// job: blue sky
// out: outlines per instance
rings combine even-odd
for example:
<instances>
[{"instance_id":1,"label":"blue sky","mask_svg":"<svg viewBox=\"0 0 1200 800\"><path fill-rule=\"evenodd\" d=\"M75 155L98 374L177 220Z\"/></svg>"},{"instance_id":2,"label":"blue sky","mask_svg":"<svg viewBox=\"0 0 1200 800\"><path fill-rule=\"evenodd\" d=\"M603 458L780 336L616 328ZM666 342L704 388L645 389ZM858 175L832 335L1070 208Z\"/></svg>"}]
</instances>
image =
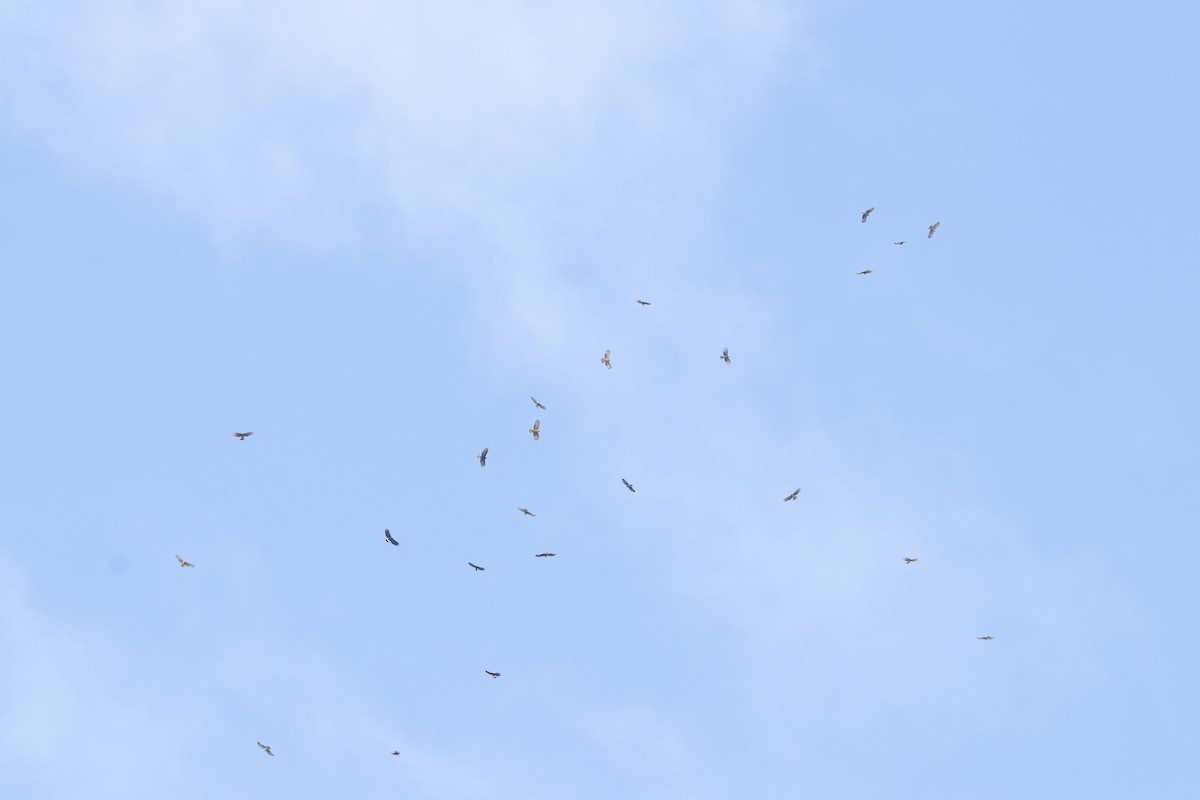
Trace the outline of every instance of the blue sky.
<instances>
[{"instance_id":1,"label":"blue sky","mask_svg":"<svg viewBox=\"0 0 1200 800\"><path fill-rule=\"evenodd\" d=\"M1197 694L1195 498L1197 279L1186 238L1196 207L1194 11L1182 4L773 3L767 0L497 5L358 1L330 10L279 3L0 4L0 327L7 439L0 471L0 794L13 797L704 798L749 797L1194 797Z\"/></svg>"}]
</instances>

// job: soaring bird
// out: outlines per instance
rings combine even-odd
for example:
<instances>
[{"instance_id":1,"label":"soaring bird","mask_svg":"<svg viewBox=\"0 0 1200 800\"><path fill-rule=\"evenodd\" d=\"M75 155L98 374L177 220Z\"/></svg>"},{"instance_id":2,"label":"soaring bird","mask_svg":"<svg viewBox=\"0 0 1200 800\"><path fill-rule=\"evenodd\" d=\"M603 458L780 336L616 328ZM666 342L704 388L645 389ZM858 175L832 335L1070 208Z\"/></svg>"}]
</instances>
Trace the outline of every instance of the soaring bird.
<instances>
[{"instance_id":1,"label":"soaring bird","mask_svg":"<svg viewBox=\"0 0 1200 800\"><path fill-rule=\"evenodd\" d=\"M726 364L730 364L731 362L729 355L729 351L728 347L725 347L720 357Z\"/></svg>"},{"instance_id":2,"label":"soaring bird","mask_svg":"<svg viewBox=\"0 0 1200 800\"><path fill-rule=\"evenodd\" d=\"M550 552L544 552L535 555L535 557L543 558L546 557L553 557L557 554Z\"/></svg>"},{"instance_id":3,"label":"soaring bird","mask_svg":"<svg viewBox=\"0 0 1200 800\"><path fill-rule=\"evenodd\" d=\"M986 636L981 636L975 637L979 640L994 640L995 637L991 635L984 635Z\"/></svg>"},{"instance_id":4,"label":"soaring bird","mask_svg":"<svg viewBox=\"0 0 1200 800\"><path fill-rule=\"evenodd\" d=\"M392 751L391 755L395 756L399 756L401 752L397 751Z\"/></svg>"},{"instance_id":5,"label":"soaring bird","mask_svg":"<svg viewBox=\"0 0 1200 800\"><path fill-rule=\"evenodd\" d=\"M471 562L468 562L469 566L470 566L476 571L485 571L485 568L475 564Z\"/></svg>"},{"instance_id":6,"label":"soaring bird","mask_svg":"<svg viewBox=\"0 0 1200 800\"><path fill-rule=\"evenodd\" d=\"M651 304L650 302L639 299L635 301L640 305L647 306Z\"/></svg>"},{"instance_id":7,"label":"soaring bird","mask_svg":"<svg viewBox=\"0 0 1200 800\"><path fill-rule=\"evenodd\" d=\"M497 672L492 672L485 669L485 673L493 678L497 678L500 677L501 673Z\"/></svg>"},{"instance_id":8,"label":"soaring bird","mask_svg":"<svg viewBox=\"0 0 1200 800\"><path fill-rule=\"evenodd\" d=\"M243 441L248 437L253 435L254 433L252 430L247 432L233 432L233 436L237 438L241 441Z\"/></svg>"},{"instance_id":9,"label":"soaring bird","mask_svg":"<svg viewBox=\"0 0 1200 800\"><path fill-rule=\"evenodd\" d=\"M626 479L622 478L622 483L632 492L636 492L635 488Z\"/></svg>"},{"instance_id":10,"label":"soaring bird","mask_svg":"<svg viewBox=\"0 0 1200 800\"><path fill-rule=\"evenodd\" d=\"M611 350L606 350L604 354L601 359L601 363L607 368L611 369L610 354Z\"/></svg>"},{"instance_id":11,"label":"soaring bird","mask_svg":"<svg viewBox=\"0 0 1200 800\"><path fill-rule=\"evenodd\" d=\"M530 511L526 508L518 507L518 510L527 516L536 517L536 514Z\"/></svg>"},{"instance_id":12,"label":"soaring bird","mask_svg":"<svg viewBox=\"0 0 1200 800\"><path fill-rule=\"evenodd\" d=\"M928 227L928 233L927 238L931 238L940 225L940 221L938 221Z\"/></svg>"},{"instance_id":13,"label":"soaring bird","mask_svg":"<svg viewBox=\"0 0 1200 800\"><path fill-rule=\"evenodd\" d=\"M920 559L911 557L905 557L903 558L905 565L917 562Z\"/></svg>"},{"instance_id":14,"label":"soaring bird","mask_svg":"<svg viewBox=\"0 0 1200 800\"><path fill-rule=\"evenodd\" d=\"M906 241L905 241L901 240L903 241L899 241L892 243L895 245L902 245L906 243Z\"/></svg>"},{"instance_id":15,"label":"soaring bird","mask_svg":"<svg viewBox=\"0 0 1200 800\"><path fill-rule=\"evenodd\" d=\"M257 745L261 748L270 756L274 755L272 751L270 746L266 745L261 742L257 742Z\"/></svg>"},{"instance_id":16,"label":"soaring bird","mask_svg":"<svg viewBox=\"0 0 1200 800\"><path fill-rule=\"evenodd\" d=\"M395 546L398 546L398 542L392 536L389 529L385 529L385 538L387 542Z\"/></svg>"},{"instance_id":17,"label":"soaring bird","mask_svg":"<svg viewBox=\"0 0 1200 800\"><path fill-rule=\"evenodd\" d=\"M535 397L530 396L530 398L538 409L545 410L546 407L534 398Z\"/></svg>"},{"instance_id":18,"label":"soaring bird","mask_svg":"<svg viewBox=\"0 0 1200 800\"><path fill-rule=\"evenodd\" d=\"M868 269L855 273L858 275L867 275L872 274L873 270L869 269Z\"/></svg>"},{"instance_id":19,"label":"soaring bird","mask_svg":"<svg viewBox=\"0 0 1200 800\"><path fill-rule=\"evenodd\" d=\"M486 446L482 451L477 457L480 463L481 468L486 466L486 460L488 452L488 448Z\"/></svg>"},{"instance_id":20,"label":"soaring bird","mask_svg":"<svg viewBox=\"0 0 1200 800\"><path fill-rule=\"evenodd\" d=\"M861 222L865 223L870 214L875 210L873 206L862 213L861 218Z\"/></svg>"},{"instance_id":21,"label":"soaring bird","mask_svg":"<svg viewBox=\"0 0 1200 800\"><path fill-rule=\"evenodd\" d=\"M532 436L535 441L539 440L540 436L540 420L535 420L532 427L528 431Z\"/></svg>"},{"instance_id":22,"label":"soaring bird","mask_svg":"<svg viewBox=\"0 0 1200 800\"><path fill-rule=\"evenodd\" d=\"M797 488L796 490L784 498L784 502L792 501L797 499L801 489Z\"/></svg>"},{"instance_id":23,"label":"soaring bird","mask_svg":"<svg viewBox=\"0 0 1200 800\"><path fill-rule=\"evenodd\" d=\"M176 557L181 567L194 567L194 564L183 559L176 553Z\"/></svg>"}]
</instances>

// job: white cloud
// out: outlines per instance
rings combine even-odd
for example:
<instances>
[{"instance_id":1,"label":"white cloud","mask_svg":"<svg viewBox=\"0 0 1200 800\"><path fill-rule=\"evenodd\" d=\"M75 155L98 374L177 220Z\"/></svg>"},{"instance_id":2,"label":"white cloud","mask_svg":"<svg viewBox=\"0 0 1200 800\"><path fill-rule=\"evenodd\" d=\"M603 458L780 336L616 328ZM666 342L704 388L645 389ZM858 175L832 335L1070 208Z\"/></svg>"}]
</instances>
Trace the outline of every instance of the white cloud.
<instances>
[{"instance_id":1,"label":"white cloud","mask_svg":"<svg viewBox=\"0 0 1200 800\"><path fill-rule=\"evenodd\" d=\"M135 694L128 689L129 677L120 675L119 662L101 642L55 625L28 605L18 574L0 561L0 647L6 655L0 667L0 741L5 760L10 760L8 772L58 796L180 796L171 785L184 774L181 758L192 729L187 720L204 716L182 698L154 697L154 690L142 684Z\"/></svg>"},{"instance_id":2,"label":"white cloud","mask_svg":"<svg viewBox=\"0 0 1200 800\"><path fill-rule=\"evenodd\" d=\"M3 39L6 104L17 125L89 167L165 194L227 231L264 227L295 238L353 237L370 207L385 199L405 226L475 225L500 238L517 237L546 210L584 222L595 208L645 202L644 211L697 179L695 167L728 117L735 115L783 43L789 20L771 0L721 0L657 3L425 2L400 4L364 0L332 5L229 1L201 4L130 1L63 8L28 2L9 6Z\"/></svg>"}]
</instances>

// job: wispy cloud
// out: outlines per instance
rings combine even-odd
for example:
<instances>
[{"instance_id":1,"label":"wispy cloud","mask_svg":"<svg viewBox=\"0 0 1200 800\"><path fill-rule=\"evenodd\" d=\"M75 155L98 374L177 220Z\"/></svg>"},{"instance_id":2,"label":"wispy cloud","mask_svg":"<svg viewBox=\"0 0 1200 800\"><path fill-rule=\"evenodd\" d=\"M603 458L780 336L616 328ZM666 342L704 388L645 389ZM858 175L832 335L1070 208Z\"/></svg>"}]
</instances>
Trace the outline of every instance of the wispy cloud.
<instances>
[{"instance_id":1,"label":"wispy cloud","mask_svg":"<svg viewBox=\"0 0 1200 800\"><path fill-rule=\"evenodd\" d=\"M401 4L359 0L338 7L225 1L195 7L163 2L126 2L61 9L29 2L9 6L3 38L6 109L17 125L89 167L162 193L226 230L270 226L279 236L355 237L373 205L383 199L397 215L382 222L410 227L476 226L505 239L548 208L585 218L596 205L646 202L696 172L685 168L713 144L712 132L742 101L783 43L789 21L778 4L764 0L714 0L646 5L631 2L578 4L429 2Z\"/></svg>"}]
</instances>

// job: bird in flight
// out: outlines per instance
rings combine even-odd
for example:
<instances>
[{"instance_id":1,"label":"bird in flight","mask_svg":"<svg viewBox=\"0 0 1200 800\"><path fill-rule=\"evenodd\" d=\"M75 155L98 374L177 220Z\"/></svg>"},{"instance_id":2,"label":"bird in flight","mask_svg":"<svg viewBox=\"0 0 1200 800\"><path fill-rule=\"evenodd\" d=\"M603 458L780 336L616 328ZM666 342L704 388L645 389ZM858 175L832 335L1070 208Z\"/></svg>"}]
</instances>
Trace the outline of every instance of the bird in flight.
<instances>
[{"instance_id":1,"label":"bird in flight","mask_svg":"<svg viewBox=\"0 0 1200 800\"><path fill-rule=\"evenodd\" d=\"M488 452L488 448L485 447L482 451L477 457L477 460L479 460L481 468L486 466L486 460Z\"/></svg>"},{"instance_id":2,"label":"bird in flight","mask_svg":"<svg viewBox=\"0 0 1200 800\"><path fill-rule=\"evenodd\" d=\"M975 637L979 640L994 640L995 637L991 635L984 635L986 636L981 636Z\"/></svg>"},{"instance_id":3,"label":"bird in flight","mask_svg":"<svg viewBox=\"0 0 1200 800\"><path fill-rule=\"evenodd\" d=\"M391 755L395 756L399 756L401 752L397 751L392 751Z\"/></svg>"},{"instance_id":4,"label":"bird in flight","mask_svg":"<svg viewBox=\"0 0 1200 800\"><path fill-rule=\"evenodd\" d=\"M632 492L636 492L635 488L626 479L622 478L622 483Z\"/></svg>"},{"instance_id":5,"label":"bird in flight","mask_svg":"<svg viewBox=\"0 0 1200 800\"><path fill-rule=\"evenodd\" d=\"M892 243L895 245L902 245L906 243L906 241L905 241L901 240L903 241L899 241Z\"/></svg>"},{"instance_id":6,"label":"bird in flight","mask_svg":"<svg viewBox=\"0 0 1200 800\"><path fill-rule=\"evenodd\" d=\"M485 673L493 678L498 678L501 674L498 672L492 672L485 669Z\"/></svg>"},{"instance_id":7,"label":"bird in flight","mask_svg":"<svg viewBox=\"0 0 1200 800\"><path fill-rule=\"evenodd\" d=\"M870 214L875 210L874 207L872 207L863 212L862 213L861 218L861 222L865 223Z\"/></svg>"},{"instance_id":8,"label":"bird in flight","mask_svg":"<svg viewBox=\"0 0 1200 800\"><path fill-rule=\"evenodd\" d=\"M471 562L468 562L469 566L470 566L476 571L485 571L485 568L475 564Z\"/></svg>"},{"instance_id":9,"label":"bird in flight","mask_svg":"<svg viewBox=\"0 0 1200 800\"><path fill-rule=\"evenodd\" d=\"M398 546L398 542L392 536L389 529L385 529L385 538L387 542L395 546Z\"/></svg>"},{"instance_id":10,"label":"bird in flight","mask_svg":"<svg viewBox=\"0 0 1200 800\"><path fill-rule=\"evenodd\" d=\"M540 436L540 420L535 420L532 427L528 431L532 436L535 441L539 440Z\"/></svg>"},{"instance_id":11,"label":"bird in flight","mask_svg":"<svg viewBox=\"0 0 1200 800\"><path fill-rule=\"evenodd\" d=\"M177 554L175 556L179 563L180 567L194 567L194 564L183 559Z\"/></svg>"},{"instance_id":12,"label":"bird in flight","mask_svg":"<svg viewBox=\"0 0 1200 800\"><path fill-rule=\"evenodd\" d=\"M526 508L518 507L518 510L527 516L536 517L536 514L530 511Z\"/></svg>"},{"instance_id":13,"label":"bird in flight","mask_svg":"<svg viewBox=\"0 0 1200 800\"><path fill-rule=\"evenodd\" d=\"M920 559L911 557L904 557L904 561L905 565L917 562Z\"/></svg>"},{"instance_id":14,"label":"bird in flight","mask_svg":"<svg viewBox=\"0 0 1200 800\"><path fill-rule=\"evenodd\" d=\"M728 347L725 347L720 357L726 364L730 364L731 362L729 355L729 351Z\"/></svg>"},{"instance_id":15,"label":"bird in flight","mask_svg":"<svg viewBox=\"0 0 1200 800\"><path fill-rule=\"evenodd\" d=\"M798 488L790 494L784 498L784 502L792 501L797 499L801 490L802 489Z\"/></svg>"},{"instance_id":16,"label":"bird in flight","mask_svg":"<svg viewBox=\"0 0 1200 800\"><path fill-rule=\"evenodd\" d=\"M545 552L534 555L536 557L542 558L547 557L553 557L557 555L554 553L548 552Z\"/></svg>"},{"instance_id":17,"label":"bird in flight","mask_svg":"<svg viewBox=\"0 0 1200 800\"><path fill-rule=\"evenodd\" d=\"M534 398L535 397L530 396L531 401L533 402L538 409L545 410L546 407Z\"/></svg>"},{"instance_id":18,"label":"bird in flight","mask_svg":"<svg viewBox=\"0 0 1200 800\"><path fill-rule=\"evenodd\" d=\"M867 275L872 274L873 270L869 269L868 269L855 273L858 275Z\"/></svg>"},{"instance_id":19,"label":"bird in flight","mask_svg":"<svg viewBox=\"0 0 1200 800\"><path fill-rule=\"evenodd\" d=\"M651 304L650 302L639 299L635 301L640 305L647 306Z\"/></svg>"},{"instance_id":20,"label":"bird in flight","mask_svg":"<svg viewBox=\"0 0 1200 800\"><path fill-rule=\"evenodd\" d=\"M601 359L601 363L607 368L611 369L610 354L611 350L606 350L604 354Z\"/></svg>"},{"instance_id":21,"label":"bird in flight","mask_svg":"<svg viewBox=\"0 0 1200 800\"><path fill-rule=\"evenodd\" d=\"M938 221L928 227L928 233L927 238L931 238L940 225L940 221Z\"/></svg>"},{"instance_id":22,"label":"bird in flight","mask_svg":"<svg viewBox=\"0 0 1200 800\"><path fill-rule=\"evenodd\" d=\"M243 441L248 437L253 435L254 433L252 430L247 432L233 432L233 436L237 438L241 441Z\"/></svg>"},{"instance_id":23,"label":"bird in flight","mask_svg":"<svg viewBox=\"0 0 1200 800\"><path fill-rule=\"evenodd\" d=\"M266 745L261 742L257 742L257 745L265 751L267 755L273 756L274 755L272 751L270 746Z\"/></svg>"}]
</instances>

